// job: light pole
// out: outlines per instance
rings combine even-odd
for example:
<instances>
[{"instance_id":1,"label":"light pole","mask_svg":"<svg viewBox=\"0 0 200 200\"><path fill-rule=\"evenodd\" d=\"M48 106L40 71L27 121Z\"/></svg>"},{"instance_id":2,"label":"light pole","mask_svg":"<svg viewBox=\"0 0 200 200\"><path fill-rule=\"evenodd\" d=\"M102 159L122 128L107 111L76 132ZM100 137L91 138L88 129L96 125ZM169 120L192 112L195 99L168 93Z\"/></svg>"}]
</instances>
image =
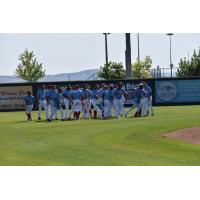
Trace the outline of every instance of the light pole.
<instances>
[{"instance_id":1,"label":"light pole","mask_svg":"<svg viewBox=\"0 0 200 200\"><path fill-rule=\"evenodd\" d=\"M139 33L137 33L137 37L138 51L138 63L140 67L140 38ZM140 78L140 68L139 70L139 80Z\"/></svg>"},{"instance_id":2,"label":"light pole","mask_svg":"<svg viewBox=\"0 0 200 200\"><path fill-rule=\"evenodd\" d=\"M107 40L107 35L111 34L109 33L103 33L105 36L105 54L106 66L108 63L108 53Z\"/></svg>"},{"instance_id":3,"label":"light pole","mask_svg":"<svg viewBox=\"0 0 200 200\"><path fill-rule=\"evenodd\" d=\"M165 34L170 37L170 62L171 76L172 79L172 69L173 67L172 58L171 45L172 47L171 42L171 37L175 34L171 33L167 33L169 34Z\"/></svg>"},{"instance_id":4,"label":"light pole","mask_svg":"<svg viewBox=\"0 0 200 200\"><path fill-rule=\"evenodd\" d=\"M138 51L138 63L140 63L140 38L139 33L137 33L137 37Z\"/></svg>"}]
</instances>

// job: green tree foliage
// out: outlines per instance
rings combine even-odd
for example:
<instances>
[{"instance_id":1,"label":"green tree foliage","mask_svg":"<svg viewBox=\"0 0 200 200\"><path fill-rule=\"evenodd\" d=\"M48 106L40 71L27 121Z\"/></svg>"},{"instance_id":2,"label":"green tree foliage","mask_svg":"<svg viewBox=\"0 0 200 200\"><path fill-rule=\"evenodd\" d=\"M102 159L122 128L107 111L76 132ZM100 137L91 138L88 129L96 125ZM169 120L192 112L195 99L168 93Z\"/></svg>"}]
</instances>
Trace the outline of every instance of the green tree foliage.
<instances>
[{"instance_id":1,"label":"green tree foliage","mask_svg":"<svg viewBox=\"0 0 200 200\"><path fill-rule=\"evenodd\" d=\"M36 59L34 54L33 51L28 51L27 49L19 56L19 60L20 62L17 67L15 73L17 76L18 77L26 81L31 83L35 82L39 80L45 76L45 70L43 70L43 68L42 63L38 63L37 59Z\"/></svg>"},{"instance_id":2,"label":"green tree foliage","mask_svg":"<svg viewBox=\"0 0 200 200\"><path fill-rule=\"evenodd\" d=\"M177 77L185 77L200 76L200 48L198 52L197 52L194 50L193 54L190 60L185 58L185 57L180 59L178 71L177 69Z\"/></svg>"},{"instance_id":3,"label":"green tree foliage","mask_svg":"<svg viewBox=\"0 0 200 200\"><path fill-rule=\"evenodd\" d=\"M122 63L110 62L109 63L104 65L104 67L101 67L101 71L98 74L99 77L107 80L114 79L121 79L125 78L125 71L123 67Z\"/></svg>"},{"instance_id":4,"label":"green tree foliage","mask_svg":"<svg viewBox=\"0 0 200 200\"><path fill-rule=\"evenodd\" d=\"M138 61L133 64L132 65L133 78L143 79L144 78L150 78L152 77L150 71L150 69L152 65L152 58L151 60L150 56L146 56L146 58L142 61L138 62Z\"/></svg>"}]
</instances>

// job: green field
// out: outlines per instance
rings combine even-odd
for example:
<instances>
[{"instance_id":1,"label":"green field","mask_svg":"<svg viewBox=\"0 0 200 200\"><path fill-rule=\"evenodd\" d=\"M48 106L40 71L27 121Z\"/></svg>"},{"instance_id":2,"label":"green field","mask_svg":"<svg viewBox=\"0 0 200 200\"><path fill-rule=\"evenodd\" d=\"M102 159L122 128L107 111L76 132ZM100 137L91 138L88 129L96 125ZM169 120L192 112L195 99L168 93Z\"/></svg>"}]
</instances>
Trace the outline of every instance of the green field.
<instances>
[{"instance_id":1,"label":"green field","mask_svg":"<svg viewBox=\"0 0 200 200\"><path fill-rule=\"evenodd\" d=\"M43 165L58 166L62 165L73 166L109 165L113 166L130 165L200 165L200 145L191 144L163 137L163 133L183 128L200 125L200 106L172 106L170 107L155 107L155 117L119 119L101 120L91 120L69 121L64 122L58 121L50 123L33 120L32 122L26 122L24 112L4 112L0 113L0 165L21 165ZM33 117L36 119L36 112Z\"/></svg>"}]
</instances>

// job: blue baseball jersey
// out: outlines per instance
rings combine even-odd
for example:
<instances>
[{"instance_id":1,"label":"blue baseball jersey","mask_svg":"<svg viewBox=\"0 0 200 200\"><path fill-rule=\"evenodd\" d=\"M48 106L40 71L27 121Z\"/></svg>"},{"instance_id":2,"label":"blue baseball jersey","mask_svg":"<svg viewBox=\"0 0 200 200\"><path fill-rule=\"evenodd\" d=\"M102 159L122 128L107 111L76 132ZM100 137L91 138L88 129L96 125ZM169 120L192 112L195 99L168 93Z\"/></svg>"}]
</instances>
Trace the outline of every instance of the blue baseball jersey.
<instances>
[{"instance_id":1,"label":"blue baseball jersey","mask_svg":"<svg viewBox=\"0 0 200 200\"><path fill-rule=\"evenodd\" d=\"M104 96L104 100L112 100L113 98L113 90L107 89L108 90L103 90L105 91L101 94Z\"/></svg>"},{"instance_id":2,"label":"blue baseball jersey","mask_svg":"<svg viewBox=\"0 0 200 200\"><path fill-rule=\"evenodd\" d=\"M63 98L62 93L55 93L55 95L53 101L53 105L56 109L60 109L63 103Z\"/></svg>"},{"instance_id":3,"label":"blue baseball jersey","mask_svg":"<svg viewBox=\"0 0 200 200\"><path fill-rule=\"evenodd\" d=\"M95 89L91 91L91 98L93 99L97 99L99 96L99 91L96 89Z\"/></svg>"},{"instance_id":4,"label":"blue baseball jersey","mask_svg":"<svg viewBox=\"0 0 200 200\"><path fill-rule=\"evenodd\" d=\"M98 92L99 96L103 97L102 94L104 93L105 89L101 89L103 88L99 89Z\"/></svg>"},{"instance_id":5,"label":"blue baseball jersey","mask_svg":"<svg viewBox=\"0 0 200 200\"><path fill-rule=\"evenodd\" d=\"M150 87L151 86L146 85L148 86L144 87L145 95L145 97L150 97L152 93L152 91Z\"/></svg>"},{"instance_id":6,"label":"blue baseball jersey","mask_svg":"<svg viewBox=\"0 0 200 200\"><path fill-rule=\"evenodd\" d=\"M32 96L26 95L28 96L25 96L23 100L24 100L24 104L27 105L33 105L33 104L35 100L33 96L31 95Z\"/></svg>"},{"instance_id":7,"label":"blue baseball jersey","mask_svg":"<svg viewBox=\"0 0 200 200\"><path fill-rule=\"evenodd\" d=\"M63 93L63 97L69 99L70 99L72 92L72 90L65 89Z\"/></svg>"},{"instance_id":8,"label":"blue baseball jersey","mask_svg":"<svg viewBox=\"0 0 200 200\"><path fill-rule=\"evenodd\" d=\"M135 96L134 94L135 98L135 101L138 105L141 101L143 90L138 87L135 91Z\"/></svg>"},{"instance_id":9,"label":"blue baseball jersey","mask_svg":"<svg viewBox=\"0 0 200 200\"><path fill-rule=\"evenodd\" d=\"M145 98L146 97L146 93L144 89L142 89L142 98Z\"/></svg>"},{"instance_id":10,"label":"blue baseball jersey","mask_svg":"<svg viewBox=\"0 0 200 200\"><path fill-rule=\"evenodd\" d=\"M50 90L46 90L45 93L45 98L50 98L51 91Z\"/></svg>"},{"instance_id":11,"label":"blue baseball jersey","mask_svg":"<svg viewBox=\"0 0 200 200\"><path fill-rule=\"evenodd\" d=\"M126 90L122 89L115 88L113 91L113 97L117 99L121 99L125 93L125 91Z\"/></svg>"},{"instance_id":12,"label":"blue baseball jersey","mask_svg":"<svg viewBox=\"0 0 200 200\"><path fill-rule=\"evenodd\" d=\"M72 93L72 97L74 100L78 100L76 99L81 100L82 96L82 91L80 90L74 90Z\"/></svg>"},{"instance_id":13,"label":"blue baseball jersey","mask_svg":"<svg viewBox=\"0 0 200 200\"><path fill-rule=\"evenodd\" d=\"M40 100L44 101L45 99L46 94L45 90L40 90L42 89L38 90L37 94L37 98Z\"/></svg>"},{"instance_id":14,"label":"blue baseball jersey","mask_svg":"<svg viewBox=\"0 0 200 200\"><path fill-rule=\"evenodd\" d=\"M141 99L145 97L146 95L145 90L143 89L137 88L135 92L135 101L138 105L140 103Z\"/></svg>"},{"instance_id":15,"label":"blue baseball jersey","mask_svg":"<svg viewBox=\"0 0 200 200\"><path fill-rule=\"evenodd\" d=\"M130 93L129 91L129 98L131 99L135 99L135 93L138 87L134 87Z\"/></svg>"},{"instance_id":16,"label":"blue baseball jersey","mask_svg":"<svg viewBox=\"0 0 200 200\"><path fill-rule=\"evenodd\" d=\"M89 99L91 96L91 90L87 89L86 90L84 89L83 88L82 93L84 99Z\"/></svg>"},{"instance_id":17,"label":"blue baseball jersey","mask_svg":"<svg viewBox=\"0 0 200 200\"><path fill-rule=\"evenodd\" d=\"M56 90L51 90L49 95L50 99L50 100L54 101L57 95L57 94Z\"/></svg>"}]
</instances>

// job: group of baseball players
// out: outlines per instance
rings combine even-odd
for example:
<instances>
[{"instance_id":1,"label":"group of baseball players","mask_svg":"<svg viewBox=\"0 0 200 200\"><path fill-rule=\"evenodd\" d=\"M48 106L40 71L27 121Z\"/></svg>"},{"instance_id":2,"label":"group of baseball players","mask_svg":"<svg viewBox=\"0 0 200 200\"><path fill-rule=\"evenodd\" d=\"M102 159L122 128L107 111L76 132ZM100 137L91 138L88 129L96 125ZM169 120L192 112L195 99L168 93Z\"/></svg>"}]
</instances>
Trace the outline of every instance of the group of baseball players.
<instances>
[{"instance_id":1,"label":"group of baseball players","mask_svg":"<svg viewBox=\"0 0 200 200\"><path fill-rule=\"evenodd\" d=\"M123 84L120 82L115 85L111 84L108 85L103 83L102 85L95 84L92 89L89 89L89 85L85 84L82 89L77 85L71 86L69 85L63 90L59 87L52 85L44 86L42 84L37 92L36 99L32 96L30 91L27 92L27 96L24 97L24 101L25 109L27 117L27 121L32 121L32 112L33 106L37 101L38 107L38 120L41 120L42 109L45 113L46 121L50 122L54 120L58 120L58 111L60 114L60 120L64 121L67 120L92 119L91 118L95 119L99 118L104 119L112 118L113 116L118 119L122 117L127 117L128 113L132 110L136 108L136 113L135 111L134 117L142 117L150 115L154 116L153 115L152 100L152 91L145 81L136 86L131 93L127 93L123 88ZM133 106L125 112L124 105L127 99L131 100Z\"/></svg>"}]
</instances>

